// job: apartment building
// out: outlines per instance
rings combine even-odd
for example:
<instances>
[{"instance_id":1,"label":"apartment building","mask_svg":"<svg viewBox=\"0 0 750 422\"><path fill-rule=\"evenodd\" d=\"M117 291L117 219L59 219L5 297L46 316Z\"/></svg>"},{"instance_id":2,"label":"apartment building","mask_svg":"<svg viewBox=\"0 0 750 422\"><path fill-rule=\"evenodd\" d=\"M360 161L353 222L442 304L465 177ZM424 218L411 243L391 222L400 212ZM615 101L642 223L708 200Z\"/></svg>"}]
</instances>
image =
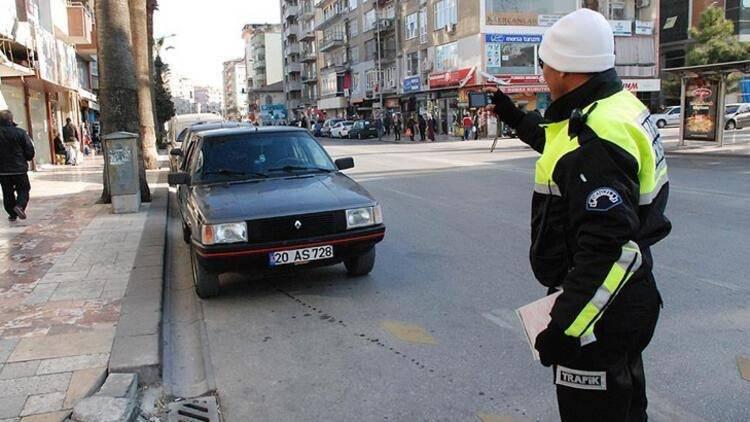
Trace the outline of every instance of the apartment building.
<instances>
[{"instance_id":1,"label":"apartment building","mask_svg":"<svg viewBox=\"0 0 750 422\"><path fill-rule=\"evenodd\" d=\"M34 140L37 148L36 165L45 165L53 163L54 151L53 139L56 133L61 133L64 122L68 117L91 132L97 128L98 108L96 93L98 89L98 73L96 63L96 41L94 15L89 1L43 0L0 0L0 105L0 109L9 109L14 114L17 124L28 131Z\"/></svg>"},{"instance_id":2,"label":"apartment building","mask_svg":"<svg viewBox=\"0 0 750 422\"><path fill-rule=\"evenodd\" d=\"M172 70L165 76L165 82L169 87L175 109L176 115L195 113L196 111L195 88L193 80L180 74Z\"/></svg>"},{"instance_id":3,"label":"apartment building","mask_svg":"<svg viewBox=\"0 0 750 422\"><path fill-rule=\"evenodd\" d=\"M243 27L243 38L245 42L245 60L247 75L246 85L249 116L250 120L256 121L261 112L261 107L269 89L274 90L278 87L283 93L285 76L283 43L284 29L281 24L248 24Z\"/></svg>"},{"instance_id":4,"label":"apartment building","mask_svg":"<svg viewBox=\"0 0 750 422\"><path fill-rule=\"evenodd\" d=\"M239 58L237 59L228 61L223 63L223 90L225 117L230 120L242 121L247 119L249 109L248 104L247 81L245 58Z\"/></svg>"},{"instance_id":5,"label":"apartment building","mask_svg":"<svg viewBox=\"0 0 750 422\"><path fill-rule=\"evenodd\" d=\"M195 113L210 113L221 114L222 112L223 98L221 89L211 86L196 86L193 88L195 107Z\"/></svg>"},{"instance_id":6,"label":"apartment building","mask_svg":"<svg viewBox=\"0 0 750 422\"><path fill-rule=\"evenodd\" d=\"M281 0L281 6L283 33L283 58L284 80L283 84L286 102L290 111L299 112L303 109L302 96L302 66L301 57L302 53L301 38L301 5L299 0Z\"/></svg>"}]
</instances>

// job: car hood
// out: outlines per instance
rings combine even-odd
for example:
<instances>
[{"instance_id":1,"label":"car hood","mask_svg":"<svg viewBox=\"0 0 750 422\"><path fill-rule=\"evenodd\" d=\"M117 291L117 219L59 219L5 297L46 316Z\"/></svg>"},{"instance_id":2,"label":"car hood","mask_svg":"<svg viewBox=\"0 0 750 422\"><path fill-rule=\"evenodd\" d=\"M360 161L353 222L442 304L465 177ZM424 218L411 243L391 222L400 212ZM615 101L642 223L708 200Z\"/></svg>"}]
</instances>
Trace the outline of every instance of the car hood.
<instances>
[{"instance_id":1,"label":"car hood","mask_svg":"<svg viewBox=\"0 0 750 422\"><path fill-rule=\"evenodd\" d=\"M312 213L372 205L376 202L369 192L348 177L340 173L331 173L285 178L266 179L259 181L225 184L201 185L190 187L196 205L206 222L213 223L249 220L282 216Z\"/></svg>"}]
</instances>

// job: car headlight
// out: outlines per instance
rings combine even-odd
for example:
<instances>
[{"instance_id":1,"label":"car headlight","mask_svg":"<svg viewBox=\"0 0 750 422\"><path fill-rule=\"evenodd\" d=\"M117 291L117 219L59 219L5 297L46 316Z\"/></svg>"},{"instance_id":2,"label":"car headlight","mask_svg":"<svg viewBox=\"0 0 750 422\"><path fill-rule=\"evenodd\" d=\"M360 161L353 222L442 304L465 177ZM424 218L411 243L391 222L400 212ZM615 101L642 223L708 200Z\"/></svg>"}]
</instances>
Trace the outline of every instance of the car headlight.
<instances>
[{"instance_id":1,"label":"car headlight","mask_svg":"<svg viewBox=\"0 0 750 422\"><path fill-rule=\"evenodd\" d=\"M382 209L380 205L375 206L346 210L347 229L351 229L376 225L383 223L383 216Z\"/></svg>"},{"instance_id":2,"label":"car headlight","mask_svg":"<svg viewBox=\"0 0 750 422\"><path fill-rule=\"evenodd\" d=\"M247 224L244 222L239 222L237 223L212 224L203 225L201 230L202 238L202 243L205 245L224 244L228 243L247 242L248 238Z\"/></svg>"}]
</instances>

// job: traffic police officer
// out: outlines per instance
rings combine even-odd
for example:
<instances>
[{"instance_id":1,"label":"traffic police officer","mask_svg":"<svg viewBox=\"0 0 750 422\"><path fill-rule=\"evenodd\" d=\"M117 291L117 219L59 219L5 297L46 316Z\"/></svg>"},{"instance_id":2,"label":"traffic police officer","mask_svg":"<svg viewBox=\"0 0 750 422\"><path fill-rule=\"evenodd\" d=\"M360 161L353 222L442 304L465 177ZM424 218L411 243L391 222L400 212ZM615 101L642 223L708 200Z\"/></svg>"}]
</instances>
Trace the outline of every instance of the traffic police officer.
<instances>
[{"instance_id":1,"label":"traffic police officer","mask_svg":"<svg viewBox=\"0 0 750 422\"><path fill-rule=\"evenodd\" d=\"M657 321L661 300L652 273L653 262L650 247L668 235L672 225L664 215L668 194L667 166L658 132L646 107L632 94L625 90L615 71L614 39L611 27L603 15L588 9L580 9L563 17L546 32L539 49L540 63L553 100L543 118L536 112L525 113L517 109L509 97L499 91L493 95L493 104L500 119L516 130L520 139L542 154L536 164L532 209L530 262L536 278L551 290L563 289L553 305L550 325L537 337L535 345L544 366L553 366L560 414L563 421L645 421L647 404L645 378L641 354L650 341Z\"/></svg>"}]
</instances>

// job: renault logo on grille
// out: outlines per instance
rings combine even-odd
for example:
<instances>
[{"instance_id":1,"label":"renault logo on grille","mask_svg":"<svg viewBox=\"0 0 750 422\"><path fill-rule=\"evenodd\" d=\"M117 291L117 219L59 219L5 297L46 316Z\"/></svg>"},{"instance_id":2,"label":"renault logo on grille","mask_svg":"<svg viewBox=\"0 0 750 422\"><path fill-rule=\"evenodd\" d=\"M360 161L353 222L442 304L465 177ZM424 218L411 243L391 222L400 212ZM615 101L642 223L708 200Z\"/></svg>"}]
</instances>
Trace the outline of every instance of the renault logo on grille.
<instances>
[{"instance_id":1,"label":"renault logo on grille","mask_svg":"<svg viewBox=\"0 0 750 422\"><path fill-rule=\"evenodd\" d=\"M294 227L298 230L300 230L302 226L302 225L301 221L297 220L296 220L294 224Z\"/></svg>"}]
</instances>

